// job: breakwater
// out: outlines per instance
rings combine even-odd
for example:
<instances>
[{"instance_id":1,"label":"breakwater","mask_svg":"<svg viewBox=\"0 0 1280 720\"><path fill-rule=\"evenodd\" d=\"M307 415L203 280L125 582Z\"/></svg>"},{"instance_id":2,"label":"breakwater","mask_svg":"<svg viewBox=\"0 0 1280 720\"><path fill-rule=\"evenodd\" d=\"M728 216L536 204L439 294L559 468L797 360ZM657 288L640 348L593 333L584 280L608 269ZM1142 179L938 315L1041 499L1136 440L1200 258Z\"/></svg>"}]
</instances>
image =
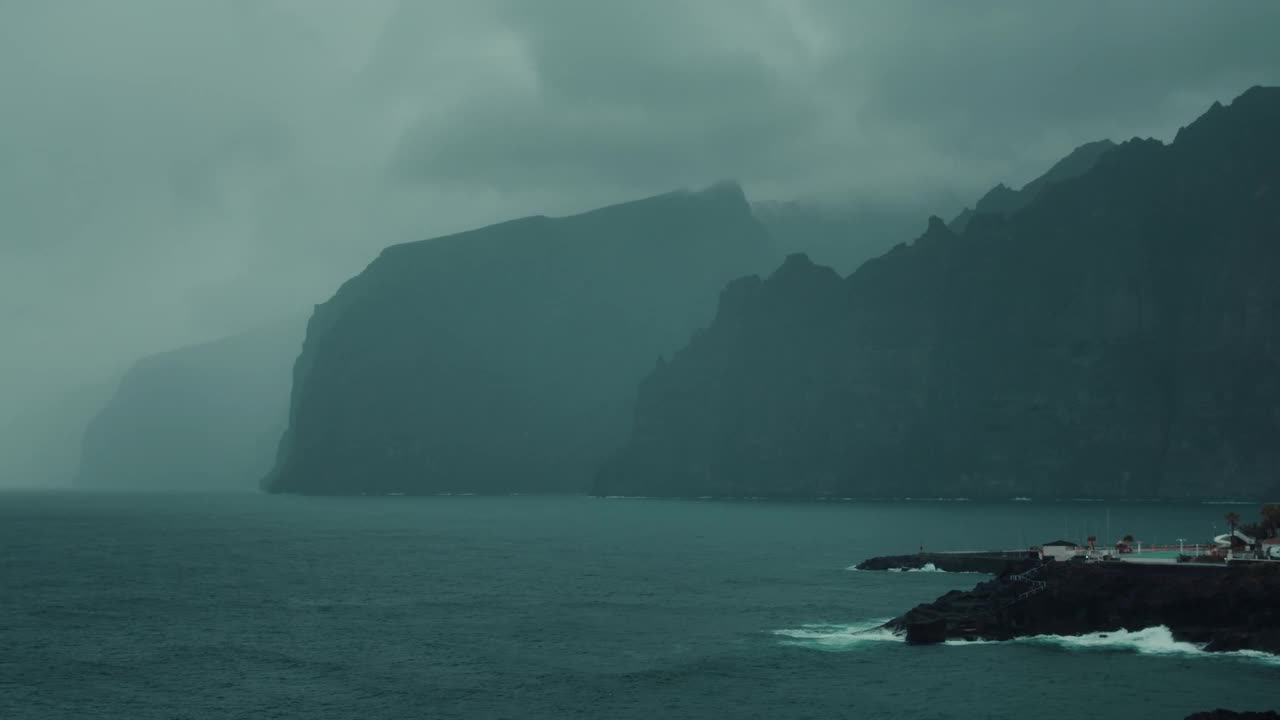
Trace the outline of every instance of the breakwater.
<instances>
[{"instance_id":1,"label":"breakwater","mask_svg":"<svg viewBox=\"0 0 1280 720\"><path fill-rule=\"evenodd\" d=\"M888 629L904 633L909 643L926 644L953 640L1003 640L1036 635L1076 635L1124 630L1135 631L1157 626L1167 626L1176 640L1198 644L1208 651L1254 650L1280 655L1280 563L1242 563L1225 566L1188 564L1149 565L1120 562L1084 563L1049 562L1018 572L1006 572L967 591L953 591L929 603L922 604L885 624Z\"/></svg>"},{"instance_id":2,"label":"breakwater","mask_svg":"<svg viewBox=\"0 0 1280 720\"><path fill-rule=\"evenodd\" d=\"M922 552L906 555L882 556L870 558L856 565L856 569L877 571L921 569L929 566L947 572L972 572L989 574L997 576L1012 572L1022 572L1040 563L1039 555L1031 551L976 551L972 552Z\"/></svg>"}]
</instances>

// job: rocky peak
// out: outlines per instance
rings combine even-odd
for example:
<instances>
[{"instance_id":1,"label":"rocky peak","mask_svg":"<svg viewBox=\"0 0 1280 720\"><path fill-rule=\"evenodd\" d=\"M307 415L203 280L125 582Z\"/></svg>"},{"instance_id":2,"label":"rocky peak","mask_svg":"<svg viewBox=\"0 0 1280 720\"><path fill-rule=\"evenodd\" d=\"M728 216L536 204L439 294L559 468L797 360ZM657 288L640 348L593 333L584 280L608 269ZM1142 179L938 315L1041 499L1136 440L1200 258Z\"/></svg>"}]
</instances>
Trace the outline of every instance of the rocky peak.
<instances>
[{"instance_id":1,"label":"rocky peak","mask_svg":"<svg viewBox=\"0 0 1280 720\"><path fill-rule=\"evenodd\" d=\"M783 263L768 279L768 283L771 287L792 288L800 288L824 283L839 282L839 276L832 268L813 263L805 253L794 253L787 256Z\"/></svg>"},{"instance_id":2,"label":"rocky peak","mask_svg":"<svg viewBox=\"0 0 1280 720\"><path fill-rule=\"evenodd\" d=\"M1220 150L1225 148L1247 146L1253 143L1264 143L1273 144L1277 142L1275 128L1280 126L1280 87L1254 86L1225 106L1215 101L1207 111L1190 124L1180 129L1175 137L1174 144L1181 146L1205 146L1205 150Z\"/></svg>"},{"instance_id":3,"label":"rocky peak","mask_svg":"<svg viewBox=\"0 0 1280 720\"><path fill-rule=\"evenodd\" d=\"M956 232L965 232L977 215L1009 216L1029 205L1047 188L1055 184L1081 176L1090 171L1106 153L1115 148L1116 144L1109 140L1101 140L1081 145L1057 162L1047 171L1025 185L1019 190L1014 190L1001 183L990 190L977 202L974 208L966 208L950 222L950 227Z\"/></svg>"},{"instance_id":4,"label":"rocky peak","mask_svg":"<svg viewBox=\"0 0 1280 720\"><path fill-rule=\"evenodd\" d=\"M1074 179L1056 182L1012 215L988 213L957 238L935 217L919 240L865 263L829 294L822 270L801 255L789 258L734 315L732 327L713 325L676 356L663 372L663 381L642 391L632 439L601 472L598 486L611 494L896 496L903 493L1005 497L1090 492L1096 497L1252 497L1273 494L1280 399L1280 358L1276 357L1277 207L1258 199L1279 186L1280 122L1265 122L1280 105L1268 91L1255 91L1194 123L1172 147L1151 139L1089 146L1096 163Z\"/></svg>"}]
</instances>

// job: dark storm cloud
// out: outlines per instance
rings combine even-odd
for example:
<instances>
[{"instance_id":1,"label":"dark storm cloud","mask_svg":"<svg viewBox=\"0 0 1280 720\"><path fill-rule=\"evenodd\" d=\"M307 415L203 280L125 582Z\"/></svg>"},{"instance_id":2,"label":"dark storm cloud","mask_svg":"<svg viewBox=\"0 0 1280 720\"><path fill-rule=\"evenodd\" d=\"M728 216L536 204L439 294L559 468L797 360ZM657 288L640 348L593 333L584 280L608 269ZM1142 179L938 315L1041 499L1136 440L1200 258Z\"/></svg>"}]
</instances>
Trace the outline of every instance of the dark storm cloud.
<instances>
[{"instance_id":1,"label":"dark storm cloud","mask_svg":"<svg viewBox=\"0 0 1280 720\"><path fill-rule=\"evenodd\" d=\"M1280 5L1265 3L1130 2L1126 3L970 2L799 2L601 3L563 1L501 4L494 17L521 41L510 65L522 68L524 81L490 93L478 92L446 117L430 117L409 133L395 163L403 176L425 182L523 186L532 183L597 183L651 189L663 180L740 176L749 186L900 194L941 186L977 189L997 179L1023 182L1050 161L1089 139L1170 133L1215 99L1227 99L1250 84L1273 81L1280 69L1273 29L1280 26Z\"/></svg>"},{"instance_id":2,"label":"dark storm cloud","mask_svg":"<svg viewBox=\"0 0 1280 720\"><path fill-rule=\"evenodd\" d=\"M486 185L575 184L606 181L621 187L654 188L707 181L722 176L764 176L801 169L807 141L822 124L821 100L810 95L805 84L771 66L767 55L742 44L713 42L724 18L709 7L733 15L731 5L639 3L511 3L497 14L519 40L519 55L509 61L524 81L475 96L445 117L432 117L407 136L396 167L413 178Z\"/></svg>"},{"instance_id":3,"label":"dark storm cloud","mask_svg":"<svg viewBox=\"0 0 1280 720\"><path fill-rule=\"evenodd\" d=\"M726 177L740 178L754 198L784 198L815 193L861 203L914 202L946 193L969 200L997 180L1020 184L1077 144L1103 137L1170 134L1216 99L1226 101L1251 84L1280 82L1280 55L1272 36L1280 23L1280 2L848 2L837 0L561 1L119 0L115 2L0 1L0 248L0 398L98 376L150 352L243 329L319 302L385 245L531 213L561 213Z\"/></svg>"},{"instance_id":4,"label":"dark storm cloud","mask_svg":"<svg viewBox=\"0 0 1280 720\"><path fill-rule=\"evenodd\" d=\"M919 123L933 143L963 152L969 146L1009 164L1040 142L1080 141L1088 137L1123 139L1133 135L1167 135L1217 99L1227 101L1250 84L1274 82L1280 73L1280 56L1273 37L1280 22L1280 6L1273 3L1204 3L1176 1L1138 2L911 3L873 22L875 43L861 52L849 50L835 67L845 69L869 62L876 67L865 88L878 124L891 124L900 118ZM858 22L858 12L846 10L841 21L851 26Z\"/></svg>"}]
</instances>

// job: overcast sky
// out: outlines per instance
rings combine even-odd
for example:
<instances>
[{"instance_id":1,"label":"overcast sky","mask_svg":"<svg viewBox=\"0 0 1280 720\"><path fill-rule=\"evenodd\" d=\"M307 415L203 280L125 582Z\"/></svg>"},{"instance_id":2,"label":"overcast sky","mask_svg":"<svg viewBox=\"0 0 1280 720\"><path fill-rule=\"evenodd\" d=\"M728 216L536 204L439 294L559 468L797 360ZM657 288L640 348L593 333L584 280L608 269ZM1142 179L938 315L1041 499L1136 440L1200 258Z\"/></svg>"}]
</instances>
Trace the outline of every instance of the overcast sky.
<instances>
[{"instance_id":1,"label":"overcast sky","mask_svg":"<svg viewBox=\"0 0 1280 720\"><path fill-rule=\"evenodd\" d=\"M739 178L753 198L825 197L878 202L908 202L942 193L972 199L998 180L1019 186L1075 146L1098 138L1169 137L1216 99L1228 101L1251 84L1280 84L1280 2L1159 0L1125 2L762 0L511 0L0 0L0 406L39 389L79 382L127 365L140 355L244 329L320 302L384 246L532 213L556 214L724 178Z\"/></svg>"}]
</instances>

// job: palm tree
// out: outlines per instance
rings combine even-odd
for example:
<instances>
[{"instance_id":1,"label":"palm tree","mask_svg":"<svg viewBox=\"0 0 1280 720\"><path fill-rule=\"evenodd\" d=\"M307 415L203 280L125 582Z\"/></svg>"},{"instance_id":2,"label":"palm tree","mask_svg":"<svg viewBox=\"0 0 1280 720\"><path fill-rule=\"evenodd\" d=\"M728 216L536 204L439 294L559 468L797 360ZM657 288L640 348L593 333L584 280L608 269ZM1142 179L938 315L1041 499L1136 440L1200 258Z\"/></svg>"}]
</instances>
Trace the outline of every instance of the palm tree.
<instances>
[{"instance_id":1,"label":"palm tree","mask_svg":"<svg viewBox=\"0 0 1280 720\"><path fill-rule=\"evenodd\" d=\"M1263 505L1261 512L1263 519L1262 526L1269 536L1275 536L1280 529L1280 503L1273 503Z\"/></svg>"},{"instance_id":2,"label":"palm tree","mask_svg":"<svg viewBox=\"0 0 1280 720\"><path fill-rule=\"evenodd\" d=\"M1223 516L1230 529L1230 533L1233 537L1240 519L1239 515L1233 511L1229 511Z\"/></svg>"}]
</instances>

